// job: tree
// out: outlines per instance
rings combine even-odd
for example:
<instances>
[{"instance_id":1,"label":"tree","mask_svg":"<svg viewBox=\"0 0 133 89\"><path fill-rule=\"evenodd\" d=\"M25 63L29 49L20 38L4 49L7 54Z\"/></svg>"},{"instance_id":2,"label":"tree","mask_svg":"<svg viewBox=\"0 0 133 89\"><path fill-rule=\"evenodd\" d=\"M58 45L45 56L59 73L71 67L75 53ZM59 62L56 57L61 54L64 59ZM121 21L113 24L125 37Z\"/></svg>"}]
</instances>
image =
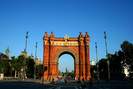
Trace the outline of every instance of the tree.
<instances>
[{"instance_id":1,"label":"tree","mask_svg":"<svg viewBox=\"0 0 133 89\"><path fill-rule=\"evenodd\" d=\"M40 65L36 65L36 76L37 78L41 78L41 77L43 74L43 65L41 63Z\"/></svg>"},{"instance_id":2,"label":"tree","mask_svg":"<svg viewBox=\"0 0 133 89\"><path fill-rule=\"evenodd\" d=\"M16 76L18 71L18 75L19 77L19 73L23 71L20 70L23 68L24 64L23 65L24 59L24 55L20 55L20 56L17 57L19 58L15 58L15 56L13 56L11 57L12 61L11 62L11 66L14 68L15 72L15 78ZM33 78L34 72L34 63L35 65L33 58L32 60L29 56L29 58L26 58L26 62L25 67L27 76L31 78Z\"/></svg>"},{"instance_id":3,"label":"tree","mask_svg":"<svg viewBox=\"0 0 133 89\"><path fill-rule=\"evenodd\" d=\"M15 78L16 76L18 71L18 78L19 76L19 72L20 74L21 70L23 67L24 55L20 55L20 56L17 57L19 58L15 58L15 56L12 56L11 59L11 66L14 68L15 72Z\"/></svg>"},{"instance_id":4,"label":"tree","mask_svg":"<svg viewBox=\"0 0 133 89\"><path fill-rule=\"evenodd\" d=\"M8 59L8 56L0 52L0 58L4 58Z\"/></svg>"},{"instance_id":5,"label":"tree","mask_svg":"<svg viewBox=\"0 0 133 89\"><path fill-rule=\"evenodd\" d=\"M133 44L128 42L129 41L124 41L121 45L122 51L124 55L124 59L125 57L124 62L125 63L129 65L132 65L133 63Z\"/></svg>"},{"instance_id":6,"label":"tree","mask_svg":"<svg viewBox=\"0 0 133 89\"><path fill-rule=\"evenodd\" d=\"M5 68L4 63L1 59L0 61L0 73L5 73Z\"/></svg>"},{"instance_id":7,"label":"tree","mask_svg":"<svg viewBox=\"0 0 133 89\"><path fill-rule=\"evenodd\" d=\"M133 71L133 44L128 42L129 41L124 41L121 45L122 51L119 53L123 54L122 57L123 61L122 62L123 66L128 67L129 67L129 72L132 71Z\"/></svg>"},{"instance_id":8,"label":"tree","mask_svg":"<svg viewBox=\"0 0 133 89\"><path fill-rule=\"evenodd\" d=\"M107 59L104 58L102 59L98 62L99 68L99 75L100 79L107 79L108 78L107 69Z\"/></svg>"},{"instance_id":9,"label":"tree","mask_svg":"<svg viewBox=\"0 0 133 89\"><path fill-rule=\"evenodd\" d=\"M2 53L0 53L0 72L4 73L5 76L11 76L13 71L10 65L9 64L9 60L4 60L9 58L7 57L8 56Z\"/></svg>"},{"instance_id":10,"label":"tree","mask_svg":"<svg viewBox=\"0 0 133 89\"><path fill-rule=\"evenodd\" d=\"M123 70L121 63L122 60L119 54L117 53L119 52L115 52L115 54L110 54L109 61L110 59L110 71L111 79L123 79L121 78L125 76L122 74L122 68Z\"/></svg>"},{"instance_id":11,"label":"tree","mask_svg":"<svg viewBox=\"0 0 133 89\"><path fill-rule=\"evenodd\" d=\"M14 69L15 73L15 77L16 79L17 72L21 70L19 69L21 69L19 65L20 65L20 64L17 58L14 57L16 56L12 56L11 59L12 59L10 63L11 63L11 65Z\"/></svg>"},{"instance_id":12,"label":"tree","mask_svg":"<svg viewBox=\"0 0 133 89\"><path fill-rule=\"evenodd\" d=\"M29 57L26 59L26 71L27 77L33 78L34 76L34 67L35 63L34 60Z\"/></svg>"},{"instance_id":13,"label":"tree","mask_svg":"<svg viewBox=\"0 0 133 89\"><path fill-rule=\"evenodd\" d=\"M58 75L61 76L62 76L62 73L59 69L58 71Z\"/></svg>"},{"instance_id":14,"label":"tree","mask_svg":"<svg viewBox=\"0 0 133 89\"><path fill-rule=\"evenodd\" d=\"M5 60L2 59L8 59L8 57L4 54L0 52L0 73L6 73L7 69L5 66Z\"/></svg>"},{"instance_id":15,"label":"tree","mask_svg":"<svg viewBox=\"0 0 133 89\"><path fill-rule=\"evenodd\" d=\"M97 72L97 66L96 65L92 66L91 64L91 77L95 78L96 80L97 76L96 70Z\"/></svg>"},{"instance_id":16,"label":"tree","mask_svg":"<svg viewBox=\"0 0 133 89\"><path fill-rule=\"evenodd\" d=\"M115 54L107 54L108 59L110 62L110 66L109 64L110 69L110 73L111 79L120 79L125 78L125 74L122 73L123 67L129 67L130 70L128 71L133 71L133 44L128 42L129 41L124 41L121 45L122 50L118 50L120 51L113 53ZM107 79L107 72L108 74L107 69L108 71L107 66L107 59L102 59L98 62L99 68L99 72L101 80L102 79Z\"/></svg>"},{"instance_id":17,"label":"tree","mask_svg":"<svg viewBox=\"0 0 133 89\"><path fill-rule=\"evenodd\" d=\"M9 61L4 61L4 68L5 66L4 72L4 76L12 76L12 73L13 71L10 65L9 66Z\"/></svg>"}]
</instances>

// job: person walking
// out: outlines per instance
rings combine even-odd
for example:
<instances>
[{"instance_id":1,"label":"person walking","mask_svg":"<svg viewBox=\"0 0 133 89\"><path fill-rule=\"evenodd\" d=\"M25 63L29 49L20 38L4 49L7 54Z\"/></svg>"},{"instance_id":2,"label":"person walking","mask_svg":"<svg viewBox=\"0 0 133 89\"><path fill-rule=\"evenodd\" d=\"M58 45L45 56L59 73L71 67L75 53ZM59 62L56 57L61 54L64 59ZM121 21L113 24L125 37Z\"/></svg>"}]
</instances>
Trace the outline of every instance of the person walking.
<instances>
[{"instance_id":1,"label":"person walking","mask_svg":"<svg viewBox=\"0 0 133 89\"><path fill-rule=\"evenodd\" d=\"M98 77L97 82L99 86L100 83L100 79Z\"/></svg>"},{"instance_id":2,"label":"person walking","mask_svg":"<svg viewBox=\"0 0 133 89\"><path fill-rule=\"evenodd\" d=\"M56 79L56 86L58 83L58 76Z\"/></svg>"},{"instance_id":3,"label":"person walking","mask_svg":"<svg viewBox=\"0 0 133 89\"><path fill-rule=\"evenodd\" d=\"M71 77L69 77L69 82L70 84Z\"/></svg>"},{"instance_id":4,"label":"person walking","mask_svg":"<svg viewBox=\"0 0 133 89\"><path fill-rule=\"evenodd\" d=\"M65 78L64 80L66 85L67 81L67 80L65 76Z\"/></svg>"}]
</instances>

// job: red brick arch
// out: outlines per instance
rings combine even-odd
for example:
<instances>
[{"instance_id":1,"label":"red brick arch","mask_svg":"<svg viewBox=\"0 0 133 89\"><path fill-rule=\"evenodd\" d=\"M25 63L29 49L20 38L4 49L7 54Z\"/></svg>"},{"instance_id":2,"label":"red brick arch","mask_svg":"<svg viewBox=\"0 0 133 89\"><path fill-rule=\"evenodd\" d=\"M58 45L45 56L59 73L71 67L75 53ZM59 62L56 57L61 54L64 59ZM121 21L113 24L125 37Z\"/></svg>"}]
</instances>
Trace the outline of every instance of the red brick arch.
<instances>
[{"instance_id":1,"label":"red brick arch","mask_svg":"<svg viewBox=\"0 0 133 89\"><path fill-rule=\"evenodd\" d=\"M79 60L77 55L76 52L75 52L71 49L66 48L62 49L56 53L54 60L55 63L58 63L59 57L63 54L69 54L73 57L75 62L78 63L79 63Z\"/></svg>"},{"instance_id":2,"label":"red brick arch","mask_svg":"<svg viewBox=\"0 0 133 89\"><path fill-rule=\"evenodd\" d=\"M75 75L76 79L80 79L84 78L85 79L89 79L91 77L90 70L90 66L89 49L89 44L90 38L88 34L88 32L87 31L85 36L84 37L80 31L80 33L78 37L79 38L69 38L67 35L63 38L55 38L55 36L54 36L52 31L50 36L49 37L46 31L45 34L43 38L44 53L43 54L43 66L47 66L48 70L44 72L43 77L45 79L49 79L51 77L55 78L58 77L58 62L61 55L66 54L70 54L74 59L74 63Z\"/></svg>"}]
</instances>

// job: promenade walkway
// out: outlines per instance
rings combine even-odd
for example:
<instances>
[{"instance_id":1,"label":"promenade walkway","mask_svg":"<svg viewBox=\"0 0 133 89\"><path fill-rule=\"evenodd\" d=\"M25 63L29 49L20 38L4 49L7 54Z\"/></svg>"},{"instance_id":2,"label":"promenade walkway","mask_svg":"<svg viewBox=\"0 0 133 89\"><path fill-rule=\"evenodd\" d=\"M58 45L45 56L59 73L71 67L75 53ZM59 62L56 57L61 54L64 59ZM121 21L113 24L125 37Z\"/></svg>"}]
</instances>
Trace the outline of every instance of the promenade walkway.
<instances>
[{"instance_id":1,"label":"promenade walkway","mask_svg":"<svg viewBox=\"0 0 133 89\"><path fill-rule=\"evenodd\" d=\"M78 81L72 80L71 79L70 83L65 84L60 81L59 82L56 86L56 84L51 84L50 81L46 81L46 79L43 83L43 86L42 84L42 80L37 79L33 80L35 79L27 79L23 81L24 80L15 79L11 79L13 80L0 80L0 87L4 88L5 89L9 89L5 87L7 86L7 85L13 88L13 89L17 89L19 87L25 87L25 89L29 89L27 88L30 87L34 89L35 88L41 88L43 87L45 89L81 89L81 85ZM111 80L109 81L100 81L100 85L97 84L97 81L94 81L94 84L92 89L133 89L133 83L131 80L128 84L127 81L121 81L115 82ZM88 82L86 79L85 83L87 87L89 87Z\"/></svg>"}]
</instances>

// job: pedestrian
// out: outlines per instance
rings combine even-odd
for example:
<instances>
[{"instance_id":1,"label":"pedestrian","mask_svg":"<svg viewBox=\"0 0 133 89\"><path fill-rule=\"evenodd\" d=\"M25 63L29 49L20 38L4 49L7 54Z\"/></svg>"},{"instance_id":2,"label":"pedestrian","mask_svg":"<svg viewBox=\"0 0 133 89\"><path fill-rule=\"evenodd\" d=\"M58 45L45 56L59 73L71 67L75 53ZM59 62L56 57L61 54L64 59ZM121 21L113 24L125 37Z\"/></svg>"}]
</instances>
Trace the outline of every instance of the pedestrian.
<instances>
[{"instance_id":1,"label":"pedestrian","mask_svg":"<svg viewBox=\"0 0 133 89\"><path fill-rule=\"evenodd\" d=\"M65 85L67 83L67 79L65 77L64 82L65 80Z\"/></svg>"},{"instance_id":2,"label":"pedestrian","mask_svg":"<svg viewBox=\"0 0 133 89\"><path fill-rule=\"evenodd\" d=\"M90 88L88 89L92 89L93 85L93 81L91 77L89 81L89 86Z\"/></svg>"},{"instance_id":3,"label":"pedestrian","mask_svg":"<svg viewBox=\"0 0 133 89\"><path fill-rule=\"evenodd\" d=\"M62 79L62 83L64 83L64 79Z\"/></svg>"},{"instance_id":4,"label":"pedestrian","mask_svg":"<svg viewBox=\"0 0 133 89\"><path fill-rule=\"evenodd\" d=\"M49 80L50 82L51 80L51 75Z\"/></svg>"},{"instance_id":5,"label":"pedestrian","mask_svg":"<svg viewBox=\"0 0 133 89\"><path fill-rule=\"evenodd\" d=\"M99 86L100 83L100 79L98 77L97 82Z\"/></svg>"},{"instance_id":6,"label":"pedestrian","mask_svg":"<svg viewBox=\"0 0 133 89\"><path fill-rule=\"evenodd\" d=\"M58 84L58 76L56 79L56 84Z\"/></svg>"},{"instance_id":7,"label":"pedestrian","mask_svg":"<svg viewBox=\"0 0 133 89\"><path fill-rule=\"evenodd\" d=\"M69 76L69 84L71 79Z\"/></svg>"},{"instance_id":8,"label":"pedestrian","mask_svg":"<svg viewBox=\"0 0 133 89\"><path fill-rule=\"evenodd\" d=\"M55 83L54 78L53 77L52 82L54 85Z\"/></svg>"}]
</instances>

